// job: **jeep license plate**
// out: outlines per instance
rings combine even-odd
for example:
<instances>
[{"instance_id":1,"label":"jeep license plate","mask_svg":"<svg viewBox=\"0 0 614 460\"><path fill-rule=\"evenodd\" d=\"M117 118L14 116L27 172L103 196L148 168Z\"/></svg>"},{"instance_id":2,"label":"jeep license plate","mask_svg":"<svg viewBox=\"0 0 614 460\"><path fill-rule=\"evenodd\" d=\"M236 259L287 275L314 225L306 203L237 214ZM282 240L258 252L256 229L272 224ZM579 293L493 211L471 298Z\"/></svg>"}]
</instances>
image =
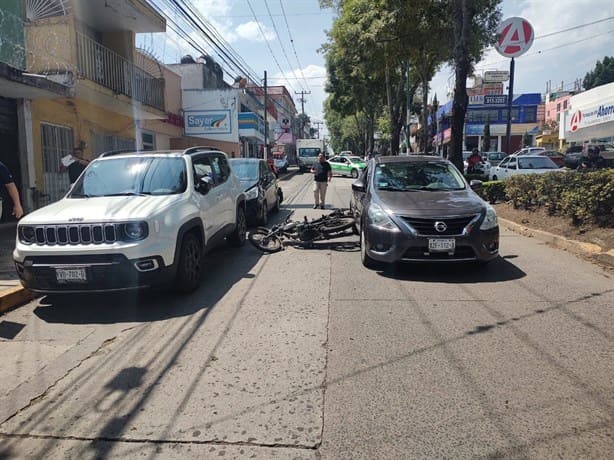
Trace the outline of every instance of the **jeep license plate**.
<instances>
[{"instance_id":1,"label":"jeep license plate","mask_svg":"<svg viewBox=\"0 0 614 460\"><path fill-rule=\"evenodd\" d=\"M58 282L66 283L69 282L87 282L86 269L84 268L56 268L56 278Z\"/></svg>"},{"instance_id":2,"label":"jeep license plate","mask_svg":"<svg viewBox=\"0 0 614 460\"><path fill-rule=\"evenodd\" d=\"M436 252L449 252L454 251L455 247L455 239L429 239L429 243L428 245L429 251Z\"/></svg>"}]
</instances>

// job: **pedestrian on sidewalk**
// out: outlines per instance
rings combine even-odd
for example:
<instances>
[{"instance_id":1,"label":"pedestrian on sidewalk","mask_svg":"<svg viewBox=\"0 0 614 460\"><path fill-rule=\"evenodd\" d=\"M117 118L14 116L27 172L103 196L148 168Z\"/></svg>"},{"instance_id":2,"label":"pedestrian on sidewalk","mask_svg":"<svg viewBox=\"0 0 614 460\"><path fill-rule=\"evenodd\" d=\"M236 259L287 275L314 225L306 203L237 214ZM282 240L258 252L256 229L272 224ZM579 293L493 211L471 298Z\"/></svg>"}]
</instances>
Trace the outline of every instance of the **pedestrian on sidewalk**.
<instances>
[{"instance_id":1,"label":"pedestrian on sidewalk","mask_svg":"<svg viewBox=\"0 0 614 460\"><path fill-rule=\"evenodd\" d=\"M9 195L13 202L13 210L12 214L19 220L24 214L19 195L19 192L15 184L13 177L11 173L4 163L0 162L0 180L6 188ZM2 209L0 207L0 218Z\"/></svg>"},{"instance_id":2,"label":"pedestrian on sidewalk","mask_svg":"<svg viewBox=\"0 0 614 460\"><path fill-rule=\"evenodd\" d=\"M324 154L318 151L318 162L312 167L311 171L314 175L314 201L315 199L314 209L320 208L325 209L325 200L328 183L332 180L332 168L326 159Z\"/></svg>"}]
</instances>

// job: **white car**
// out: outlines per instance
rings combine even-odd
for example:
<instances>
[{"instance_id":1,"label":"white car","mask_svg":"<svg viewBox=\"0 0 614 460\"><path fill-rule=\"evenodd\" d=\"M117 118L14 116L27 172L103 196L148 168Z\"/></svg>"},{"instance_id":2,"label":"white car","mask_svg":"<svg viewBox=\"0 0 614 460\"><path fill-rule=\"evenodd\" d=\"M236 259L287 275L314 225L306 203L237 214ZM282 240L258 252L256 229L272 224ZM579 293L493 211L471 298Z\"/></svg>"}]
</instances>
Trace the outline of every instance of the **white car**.
<instances>
[{"instance_id":1,"label":"white car","mask_svg":"<svg viewBox=\"0 0 614 460\"><path fill-rule=\"evenodd\" d=\"M532 154L539 153L546 151L547 149L543 147L525 147L513 153L513 155L528 155Z\"/></svg>"},{"instance_id":2,"label":"white car","mask_svg":"<svg viewBox=\"0 0 614 460\"><path fill-rule=\"evenodd\" d=\"M278 172L281 173L285 173L288 171L289 163L285 155L281 154L274 154L273 157L274 161L274 165Z\"/></svg>"},{"instance_id":3,"label":"white car","mask_svg":"<svg viewBox=\"0 0 614 460\"><path fill-rule=\"evenodd\" d=\"M497 166L491 167L489 175L489 180L502 180L514 175L523 174L540 174L560 170L558 166L549 157L540 155L511 155L503 159Z\"/></svg>"},{"instance_id":4,"label":"white car","mask_svg":"<svg viewBox=\"0 0 614 460\"><path fill-rule=\"evenodd\" d=\"M18 222L16 245L13 256L19 278L24 287L34 292L58 294L126 290L171 285L181 292L191 292L199 286L204 268L203 254L223 240L237 247L243 245L246 237L245 196L242 185L229 166L226 153L206 147L193 147L183 151L145 152L106 154L91 162L62 199L27 215Z\"/></svg>"}]
</instances>

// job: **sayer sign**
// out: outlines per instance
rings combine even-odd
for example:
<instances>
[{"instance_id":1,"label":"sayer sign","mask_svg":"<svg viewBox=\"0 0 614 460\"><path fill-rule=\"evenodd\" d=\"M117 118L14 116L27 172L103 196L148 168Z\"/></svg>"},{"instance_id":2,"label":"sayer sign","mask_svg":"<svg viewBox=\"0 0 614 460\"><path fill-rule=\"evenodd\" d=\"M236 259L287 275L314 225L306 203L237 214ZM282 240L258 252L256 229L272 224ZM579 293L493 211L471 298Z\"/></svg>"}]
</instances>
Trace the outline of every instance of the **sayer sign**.
<instances>
[{"instance_id":1,"label":"sayer sign","mask_svg":"<svg viewBox=\"0 0 614 460\"><path fill-rule=\"evenodd\" d=\"M494 45L497 51L503 56L513 58L517 57L525 53L532 45L534 38L534 33L531 24L525 19L518 17L513 17L505 20L499 25L498 32L498 40Z\"/></svg>"}]
</instances>

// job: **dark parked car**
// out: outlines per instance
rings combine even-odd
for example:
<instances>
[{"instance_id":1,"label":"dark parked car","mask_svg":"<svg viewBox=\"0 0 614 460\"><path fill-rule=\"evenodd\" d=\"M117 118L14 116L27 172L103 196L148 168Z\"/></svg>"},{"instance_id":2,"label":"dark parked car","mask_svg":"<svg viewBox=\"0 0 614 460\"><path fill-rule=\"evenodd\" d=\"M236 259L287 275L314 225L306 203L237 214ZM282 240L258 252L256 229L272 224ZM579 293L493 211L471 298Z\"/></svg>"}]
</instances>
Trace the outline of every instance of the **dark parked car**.
<instances>
[{"instance_id":1,"label":"dark parked car","mask_svg":"<svg viewBox=\"0 0 614 460\"><path fill-rule=\"evenodd\" d=\"M382 263L406 262L476 261L485 263L498 257L499 239L499 229L495 210L478 196L452 163L440 158L428 156L396 157L379 157L370 161L360 177L352 184L353 194L350 206L356 217L360 227L361 255L362 263L367 267L376 267ZM481 181L471 181L474 188L481 185Z\"/></svg>"},{"instance_id":2,"label":"dark parked car","mask_svg":"<svg viewBox=\"0 0 614 460\"><path fill-rule=\"evenodd\" d=\"M247 203L246 209L247 219L250 224L256 224L267 225L269 211L278 212L280 203L283 201L283 194L275 175L270 168L265 160L252 158L229 159L230 166L235 175L239 178L245 192Z\"/></svg>"},{"instance_id":3,"label":"dark parked car","mask_svg":"<svg viewBox=\"0 0 614 460\"><path fill-rule=\"evenodd\" d=\"M576 169L580 164L583 154L583 145L575 145L577 146L572 146L567 149L565 153L564 166L572 169Z\"/></svg>"}]
</instances>

